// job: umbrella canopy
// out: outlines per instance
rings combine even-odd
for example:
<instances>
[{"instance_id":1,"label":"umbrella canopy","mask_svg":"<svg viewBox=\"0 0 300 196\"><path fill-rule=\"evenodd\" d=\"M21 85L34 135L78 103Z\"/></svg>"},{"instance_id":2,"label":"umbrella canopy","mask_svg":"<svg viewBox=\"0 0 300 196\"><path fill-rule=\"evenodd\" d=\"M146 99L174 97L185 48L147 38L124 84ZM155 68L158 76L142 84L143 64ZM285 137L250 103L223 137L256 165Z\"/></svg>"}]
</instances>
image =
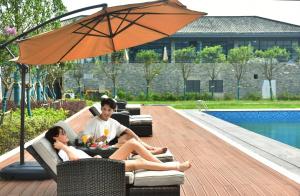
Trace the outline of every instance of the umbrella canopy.
<instances>
[{"instance_id":1,"label":"umbrella canopy","mask_svg":"<svg viewBox=\"0 0 300 196\"><path fill-rule=\"evenodd\" d=\"M105 54L139 45L169 36L193 21L206 14L206 13L189 10L177 0L162 0L158 1L104 8L100 11L91 15L85 17L73 23L58 29L32 37L19 41L19 49L20 51L18 61L19 63L32 65L49 64L104 55Z\"/></svg>"}]
</instances>

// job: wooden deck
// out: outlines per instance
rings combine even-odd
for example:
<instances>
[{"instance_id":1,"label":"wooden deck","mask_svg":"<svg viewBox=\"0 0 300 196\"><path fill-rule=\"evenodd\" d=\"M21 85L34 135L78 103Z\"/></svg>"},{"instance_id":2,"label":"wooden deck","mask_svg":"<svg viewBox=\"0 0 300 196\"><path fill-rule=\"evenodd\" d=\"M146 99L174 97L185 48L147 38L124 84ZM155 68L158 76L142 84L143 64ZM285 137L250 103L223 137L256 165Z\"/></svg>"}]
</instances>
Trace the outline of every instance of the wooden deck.
<instances>
[{"instance_id":1,"label":"wooden deck","mask_svg":"<svg viewBox=\"0 0 300 196\"><path fill-rule=\"evenodd\" d=\"M142 107L142 113L153 115L154 136L150 138L144 138L144 141L154 145L163 146L167 146L173 153L178 161L191 160L193 165L191 169L186 172L185 184L181 187L181 196L187 196L210 195L217 195L221 196L228 195L290 195L300 196L300 185L294 182L250 157L201 128L181 116L169 108L161 106ZM44 181L0 181L0 195L45 195L56 195L56 183L52 180L46 180ZM71 122L72 127L77 130L82 130L84 124L91 116L88 111L82 113L80 120L74 118ZM0 163L0 168L10 163L18 160L18 155ZM32 157L26 153L26 159L31 161Z\"/></svg>"}]
</instances>

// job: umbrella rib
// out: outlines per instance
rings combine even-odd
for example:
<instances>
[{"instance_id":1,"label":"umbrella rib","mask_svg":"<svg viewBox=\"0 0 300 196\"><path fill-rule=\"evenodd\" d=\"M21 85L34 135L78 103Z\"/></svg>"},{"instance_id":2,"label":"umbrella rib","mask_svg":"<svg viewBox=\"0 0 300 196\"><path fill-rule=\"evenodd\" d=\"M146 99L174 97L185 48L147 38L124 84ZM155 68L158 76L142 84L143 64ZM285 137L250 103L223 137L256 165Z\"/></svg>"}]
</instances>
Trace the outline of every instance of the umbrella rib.
<instances>
[{"instance_id":1,"label":"umbrella rib","mask_svg":"<svg viewBox=\"0 0 300 196\"><path fill-rule=\"evenodd\" d=\"M97 32L108 37L109 35L97 30L92 28L88 26L89 24L95 21L98 21L96 20L99 18L95 17L93 19L86 24L84 24L81 22L77 24L83 25L74 31L72 32L74 33L78 33L75 31L77 31L83 28L83 26L84 26ZM102 19L100 21L104 18L102 15Z\"/></svg>"},{"instance_id":2,"label":"umbrella rib","mask_svg":"<svg viewBox=\"0 0 300 196\"><path fill-rule=\"evenodd\" d=\"M98 18L96 17L94 18L92 18L94 19L90 21L86 24L83 24L88 27L87 25L93 22L98 20ZM81 25L80 27L73 31L73 33L83 28L83 25L81 23L77 23Z\"/></svg>"},{"instance_id":3,"label":"umbrella rib","mask_svg":"<svg viewBox=\"0 0 300 196\"><path fill-rule=\"evenodd\" d=\"M67 54L69 54L70 51L75 47L86 37L88 33L89 33L93 30L90 29L87 33L87 34L86 34L72 46L63 56L59 59L57 63L61 61ZM105 17L101 17L103 18L99 19L99 21L95 23L96 24L92 27L94 28L98 23L99 25L99 22Z\"/></svg>"},{"instance_id":4,"label":"umbrella rib","mask_svg":"<svg viewBox=\"0 0 300 196\"><path fill-rule=\"evenodd\" d=\"M147 29L158 33L162 34L166 36L170 36L169 35L163 32L157 30L150 27L148 27L144 25L142 25L133 21L131 21L127 19L125 19L126 21L132 23L131 25L134 24ZM118 16L114 16L121 19L122 19L122 18Z\"/></svg>"},{"instance_id":5,"label":"umbrella rib","mask_svg":"<svg viewBox=\"0 0 300 196\"><path fill-rule=\"evenodd\" d=\"M133 25L134 21L135 22L144 16L144 14L143 14L137 18L131 22L129 22L131 23L119 31L114 34L115 35L116 35L122 32L128 28ZM126 19L124 18L123 18L124 20Z\"/></svg>"},{"instance_id":6,"label":"umbrella rib","mask_svg":"<svg viewBox=\"0 0 300 196\"><path fill-rule=\"evenodd\" d=\"M110 34L110 36L109 36L111 40L114 53L116 51L114 42L113 38L114 36L112 30L110 18L110 16L108 13L107 16L106 15L108 22L107 20Z\"/></svg>"},{"instance_id":7,"label":"umbrella rib","mask_svg":"<svg viewBox=\"0 0 300 196\"><path fill-rule=\"evenodd\" d=\"M193 13L195 14L189 13L161 13L157 12L159 13L147 12L138 12L134 13L129 13L132 15L144 14L151 15L200 15L197 13ZM122 12L116 12L118 13L113 13L116 14L126 14Z\"/></svg>"},{"instance_id":8,"label":"umbrella rib","mask_svg":"<svg viewBox=\"0 0 300 196\"><path fill-rule=\"evenodd\" d=\"M125 16L122 20L122 21L119 25L115 32L113 33L116 34L121 26L124 22L126 18L130 12L132 10L128 10L128 11Z\"/></svg>"},{"instance_id":9,"label":"umbrella rib","mask_svg":"<svg viewBox=\"0 0 300 196\"><path fill-rule=\"evenodd\" d=\"M99 33L105 36L110 36L107 34L92 28L84 24L78 23L81 25L86 27Z\"/></svg>"},{"instance_id":10,"label":"umbrella rib","mask_svg":"<svg viewBox=\"0 0 300 196\"><path fill-rule=\"evenodd\" d=\"M88 34L80 32L74 32L73 33L78 34L82 34L86 35L84 34L91 36L102 37L106 38L109 36L105 36L94 34L92 34L88 33Z\"/></svg>"}]
</instances>

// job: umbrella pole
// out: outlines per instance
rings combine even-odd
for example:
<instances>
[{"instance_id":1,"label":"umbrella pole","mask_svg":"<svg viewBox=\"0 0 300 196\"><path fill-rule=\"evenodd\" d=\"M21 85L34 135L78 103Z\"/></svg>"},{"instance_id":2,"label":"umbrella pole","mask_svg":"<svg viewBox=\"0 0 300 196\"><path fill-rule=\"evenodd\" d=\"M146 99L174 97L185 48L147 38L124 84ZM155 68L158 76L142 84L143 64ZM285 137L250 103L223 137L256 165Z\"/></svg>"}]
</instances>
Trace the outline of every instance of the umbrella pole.
<instances>
[{"instance_id":1,"label":"umbrella pole","mask_svg":"<svg viewBox=\"0 0 300 196\"><path fill-rule=\"evenodd\" d=\"M0 174L1 178L9 180L11 179L24 180L38 180L49 179L50 177L48 173L35 161L30 161L32 162L26 161L26 163L24 157L25 151L24 147L25 139L25 86L26 74L28 70L28 66L24 64L20 64L18 63L19 68L20 66L21 74L21 119L20 140L20 162L16 162L9 165L1 169Z\"/></svg>"},{"instance_id":2,"label":"umbrella pole","mask_svg":"<svg viewBox=\"0 0 300 196\"><path fill-rule=\"evenodd\" d=\"M24 163L24 152L25 134L25 85L26 73L28 70L28 66L24 64L19 64L21 71L21 109L21 122L20 139L20 165L23 165Z\"/></svg>"}]
</instances>

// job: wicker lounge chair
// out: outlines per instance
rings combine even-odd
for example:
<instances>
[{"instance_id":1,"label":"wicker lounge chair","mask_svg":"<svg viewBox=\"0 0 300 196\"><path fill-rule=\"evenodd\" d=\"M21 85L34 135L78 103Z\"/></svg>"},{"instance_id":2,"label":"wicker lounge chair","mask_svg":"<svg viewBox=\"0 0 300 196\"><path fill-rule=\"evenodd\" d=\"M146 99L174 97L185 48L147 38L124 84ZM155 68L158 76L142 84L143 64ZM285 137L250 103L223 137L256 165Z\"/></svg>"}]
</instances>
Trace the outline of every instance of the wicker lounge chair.
<instances>
[{"instance_id":1,"label":"wicker lounge chair","mask_svg":"<svg viewBox=\"0 0 300 196\"><path fill-rule=\"evenodd\" d=\"M125 172L125 166L123 161L118 161L106 159L99 159L93 158L87 159L83 159L76 161L70 161L62 162L48 141L44 138L42 138L25 149L40 163L40 164L50 175L57 183L57 195L89 195L112 196L139 196L143 195L148 196L154 196L158 195L163 196L180 196L180 186L184 181L184 175L182 172L174 171L147 171ZM72 132L70 132L70 127L64 126L67 134L72 141ZM64 125L60 122L60 126Z\"/></svg>"}]
</instances>

